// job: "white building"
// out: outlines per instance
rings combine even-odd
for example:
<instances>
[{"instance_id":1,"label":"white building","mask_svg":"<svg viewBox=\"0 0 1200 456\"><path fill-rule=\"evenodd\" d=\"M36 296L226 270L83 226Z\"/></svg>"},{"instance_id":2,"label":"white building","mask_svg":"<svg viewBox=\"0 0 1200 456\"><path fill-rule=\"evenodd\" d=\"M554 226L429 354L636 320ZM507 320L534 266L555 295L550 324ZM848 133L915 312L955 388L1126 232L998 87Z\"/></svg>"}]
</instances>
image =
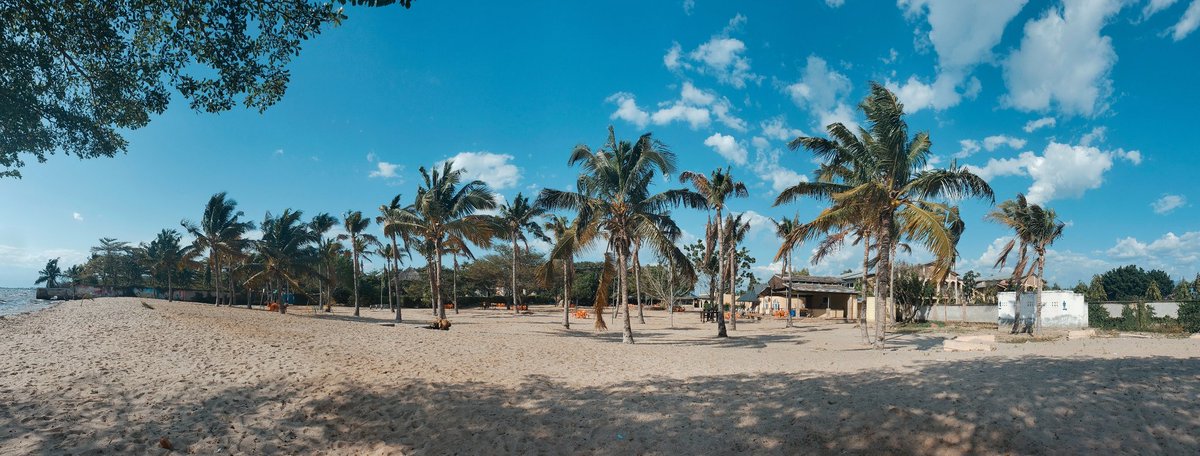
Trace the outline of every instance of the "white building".
<instances>
[{"instance_id":1,"label":"white building","mask_svg":"<svg viewBox=\"0 0 1200 456\"><path fill-rule=\"evenodd\" d=\"M1072 291L1058 290L1042 292L1042 328L1088 328L1088 309L1083 295ZM1011 327L1014 321L1014 308L1015 292L1004 292L998 294L998 324L1000 328ZM1036 293L1022 293L1020 312L1023 325L1033 326L1036 313L1035 307Z\"/></svg>"}]
</instances>

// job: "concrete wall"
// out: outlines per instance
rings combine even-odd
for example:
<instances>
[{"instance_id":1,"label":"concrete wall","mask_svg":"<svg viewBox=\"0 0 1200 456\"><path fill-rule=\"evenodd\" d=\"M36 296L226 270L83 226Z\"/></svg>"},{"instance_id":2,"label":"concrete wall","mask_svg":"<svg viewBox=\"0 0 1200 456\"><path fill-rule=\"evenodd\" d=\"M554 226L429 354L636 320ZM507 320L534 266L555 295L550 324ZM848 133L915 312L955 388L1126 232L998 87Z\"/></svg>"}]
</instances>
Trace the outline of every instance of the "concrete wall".
<instances>
[{"instance_id":1,"label":"concrete wall","mask_svg":"<svg viewBox=\"0 0 1200 456\"><path fill-rule=\"evenodd\" d=\"M1155 317L1165 317L1178 318L1178 313L1179 303L1175 302L1151 302L1147 304L1153 308ZM1126 305L1132 306L1135 304L1101 304L1108 312L1111 317L1118 318L1121 316L1122 310Z\"/></svg>"},{"instance_id":2,"label":"concrete wall","mask_svg":"<svg viewBox=\"0 0 1200 456\"><path fill-rule=\"evenodd\" d=\"M1088 317L1087 306L1083 295L1069 291L1044 291L1042 295L1042 325L1046 328L1084 328L1088 326ZM998 323L1000 327L1011 326L1014 321L1014 309L1015 293L1011 292L998 293ZM1032 325L1035 317L1035 293L1024 293L1021 298L1020 308L1021 318L1024 324Z\"/></svg>"},{"instance_id":3,"label":"concrete wall","mask_svg":"<svg viewBox=\"0 0 1200 456\"><path fill-rule=\"evenodd\" d=\"M973 323L990 323L998 321L998 311L996 306L989 305L985 306L960 306L954 305L944 306L938 305L919 307L916 312L918 321L924 320L933 321L959 322L963 321L963 309L965 309L966 317L965 321Z\"/></svg>"}]
</instances>

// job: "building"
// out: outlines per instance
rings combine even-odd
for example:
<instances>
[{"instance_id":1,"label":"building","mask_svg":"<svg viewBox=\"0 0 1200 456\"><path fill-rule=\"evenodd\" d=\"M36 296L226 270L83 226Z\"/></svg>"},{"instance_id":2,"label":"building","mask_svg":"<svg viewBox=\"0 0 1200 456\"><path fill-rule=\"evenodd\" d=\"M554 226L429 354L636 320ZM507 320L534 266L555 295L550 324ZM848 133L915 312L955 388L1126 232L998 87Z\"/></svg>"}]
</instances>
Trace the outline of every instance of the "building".
<instances>
[{"instance_id":1,"label":"building","mask_svg":"<svg viewBox=\"0 0 1200 456\"><path fill-rule=\"evenodd\" d=\"M937 287L937 295L934 299L939 302L945 300L949 302L954 302L954 297L964 293L962 279L956 271L949 271ZM918 276L924 283L933 280L938 268L935 263L932 262L914 266L896 264L897 272L902 268L915 268ZM843 285L849 288L860 289L863 278L862 271L845 273L839 277ZM867 277L868 284L873 283L875 272L868 272Z\"/></svg>"},{"instance_id":2,"label":"building","mask_svg":"<svg viewBox=\"0 0 1200 456\"><path fill-rule=\"evenodd\" d=\"M845 319L858 317L858 291L844 285L841 277L807 276L789 276L776 274L765 285L767 286L758 294L758 301L752 309L767 314L787 309L787 299L789 292L792 299L792 308L796 310L797 315L806 314L812 317Z\"/></svg>"}]
</instances>

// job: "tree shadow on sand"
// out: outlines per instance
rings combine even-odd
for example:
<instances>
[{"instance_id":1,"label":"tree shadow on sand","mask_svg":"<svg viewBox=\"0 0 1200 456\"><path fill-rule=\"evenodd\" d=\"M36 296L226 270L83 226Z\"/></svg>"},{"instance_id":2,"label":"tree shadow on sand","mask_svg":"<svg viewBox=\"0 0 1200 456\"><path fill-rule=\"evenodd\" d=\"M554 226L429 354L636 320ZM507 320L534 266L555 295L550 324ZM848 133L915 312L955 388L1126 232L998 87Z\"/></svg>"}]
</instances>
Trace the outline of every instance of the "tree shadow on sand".
<instances>
[{"instance_id":1,"label":"tree shadow on sand","mask_svg":"<svg viewBox=\"0 0 1200 456\"><path fill-rule=\"evenodd\" d=\"M1200 431L1200 366L1192 359L1155 357L1119 359L995 359L927 362L901 372L881 370L819 375L771 373L677 379L651 376L640 382L571 387L553 378L529 376L516 385L397 380L385 386L348 381L320 386L281 382L261 387L214 390L203 399L167 401L165 419L132 416L120 396L80 405L79 422L56 424L63 429L88 428L95 434L84 440L45 430L43 423L19 418L40 405L35 398L15 398L0 409L0 448L19 448L21 438L43 439L28 452L39 454L151 451L160 436L168 436L180 450L195 452L274 453L362 453L382 451L421 454L530 454L736 453L1017 453L1026 454L1119 452L1197 454ZM86 419L94 408L117 411L107 423Z\"/></svg>"}]
</instances>

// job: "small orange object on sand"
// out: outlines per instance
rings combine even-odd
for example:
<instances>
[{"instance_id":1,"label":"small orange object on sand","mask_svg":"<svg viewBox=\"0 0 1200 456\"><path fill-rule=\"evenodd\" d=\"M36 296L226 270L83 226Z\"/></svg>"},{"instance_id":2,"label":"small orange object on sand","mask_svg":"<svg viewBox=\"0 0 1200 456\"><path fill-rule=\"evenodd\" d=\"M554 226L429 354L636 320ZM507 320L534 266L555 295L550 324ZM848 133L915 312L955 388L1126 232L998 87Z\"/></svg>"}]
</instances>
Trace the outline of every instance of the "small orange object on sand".
<instances>
[{"instance_id":1,"label":"small orange object on sand","mask_svg":"<svg viewBox=\"0 0 1200 456\"><path fill-rule=\"evenodd\" d=\"M267 305L266 310L269 311L278 311L279 309L279 304L274 302L272 302Z\"/></svg>"},{"instance_id":2,"label":"small orange object on sand","mask_svg":"<svg viewBox=\"0 0 1200 456\"><path fill-rule=\"evenodd\" d=\"M585 319L589 318L589 314L587 310L585 310L579 309L581 310L577 310L574 314L575 317L581 319Z\"/></svg>"}]
</instances>

